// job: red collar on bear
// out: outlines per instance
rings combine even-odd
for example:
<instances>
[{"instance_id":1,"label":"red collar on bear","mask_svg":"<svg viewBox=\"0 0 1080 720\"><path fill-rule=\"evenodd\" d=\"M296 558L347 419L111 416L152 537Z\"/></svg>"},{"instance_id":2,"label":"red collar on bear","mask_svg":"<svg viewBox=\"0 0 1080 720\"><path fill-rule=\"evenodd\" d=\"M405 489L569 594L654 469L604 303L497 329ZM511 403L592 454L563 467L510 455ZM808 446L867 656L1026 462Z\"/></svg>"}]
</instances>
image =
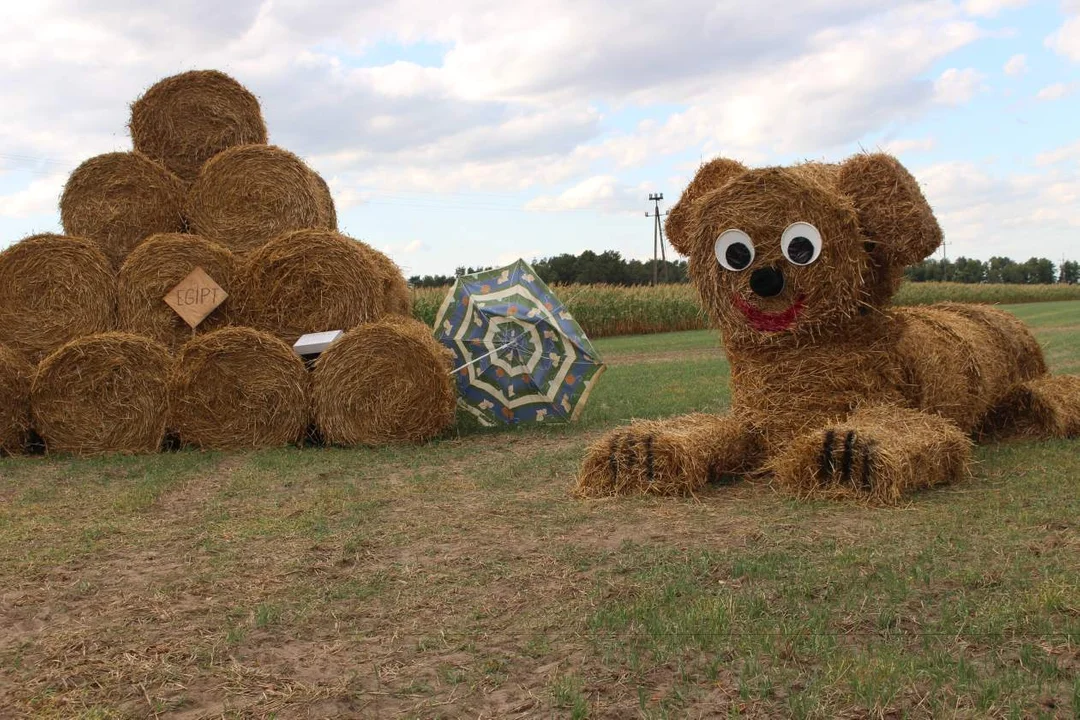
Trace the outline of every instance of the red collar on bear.
<instances>
[{"instance_id":1,"label":"red collar on bear","mask_svg":"<svg viewBox=\"0 0 1080 720\"><path fill-rule=\"evenodd\" d=\"M796 298L793 304L784 311L772 313L763 311L751 305L738 294L736 293L734 297L736 307L741 311L753 329L762 332L778 332L788 329L795 321L805 306L804 299L801 295Z\"/></svg>"}]
</instances>

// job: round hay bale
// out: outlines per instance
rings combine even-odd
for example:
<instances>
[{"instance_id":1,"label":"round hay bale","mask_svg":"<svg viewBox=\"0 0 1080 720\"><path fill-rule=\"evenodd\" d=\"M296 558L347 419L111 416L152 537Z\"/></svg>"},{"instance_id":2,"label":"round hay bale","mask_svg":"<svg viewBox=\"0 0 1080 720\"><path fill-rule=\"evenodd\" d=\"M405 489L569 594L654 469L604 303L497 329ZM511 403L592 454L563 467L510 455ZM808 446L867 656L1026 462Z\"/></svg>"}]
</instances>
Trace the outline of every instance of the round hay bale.
<instances>
[{"instance_id":1,"label":"round hay bale","mask_svg":"<svg viewBox=\"0 0 1080 720\"><path fill-rule=\"evenodd\" d=\"M118 324L121 330L150 337L175 350L197 333L206 333L228 324L237 265L234 255L226 248L196 235L174 234L160 234L150 238L133 251L120 270L118 280ZM231 296L202 321L194 331L164 300L166 294L197 267L201 268Z\"/></svg>"},{"instance_id":2,"label":"round hay bale","mask_svg":"<svg viewBox=\"0 0 1080 720\"><path fill-rule=\"evenodd\" d=\"M24 447L30 427L30 384L33 371L32 367L21 355L0 345L0 455L12 455L20 452Z\"/></svg>"},{"instance_id":3,"label":"round hay bale","mask_svg":"<svg viewBox=\"0 0 1080 720\"><path fill-rule=\"evenodd\" d=\"M169 380L171 427L184 443L204 449L238 449L280 446L301 441L309 424L310 378L303 362L285 343L270 335L246 327L229 327L193 338L180 351Z\"/></svg>"},{"instance_id":4,"label":"round hay bale","mask_svg":"<svg viewBox=\"0 0 1080 720\"><path fill-rule=\"evenodd\" d=\"M271 333L292 344L301 334L331 330L345 330L382 317L385 313L385 266L376 256L376 251L365 244L330 230L298 230L275 238L248 256L242 266L242 316L246 324Z\"/></svg>"},{"instance_id":5,"label":"round hay bale","mask_svg":"<svg viewBox=\"0 0 1080 720\"><path fill-rule=\"evenodd\" d=\"M399 267L386 255L376 250L372 250L373 256L377 262L383 275L383 306L386 312L408 317L412 317L412 296L407 283Z\"/></svg>"},{"instance_id":6,"label":"round hay bale","mask_svg":"<svg viewBox=\"0 0 1080 720\"><path fill-rule=\"evenodd\" d=\"M157 452L164 438L167 413L167 377L172 361L166 347L150 339L130 334L113 332L80 338L61 347L41 362L32 382L31 403L33 425L45 443L47 451L84 454Z\"/></svg>"},{"instance_id":7,"label":"round hay bale","mask_svg":"<svg viewBox=\"0 0 1080 720\"><path fill-rule=\"evenodd\" d=\"M337 228L337 220L336 209L330 189L327 183L323 177L317 173L314 174L320 188L320 199L329 219L329 227L333 228Z\"/></svg>"},{"instance_id":8,"label":"round hay bale","mask_svg":"<svg viewBox=\"0 0 1080 720\"><path fill-rule=\"evenodd\" d=\"M431 438L453 423L455 415L456 394L450 372L452 368L449 352L433 338L431 330L416 320L395 318L357 327L342 336L317 359L313 375L313 403L315 422L326 443L337 445L377 445L421 442Z\"/></svg>"},{"instance_id":9,"label":"round hay bale","mask_svg":"<svg viewBox=\"0 0 1080 720\"><path fill-rule=\"evenodd\" d=\"M185 213L193 231L228 247L235 252L248 252L256 249L272 238L290 231L308 228L332 229L336 227L328 192L315 173L295 155L276 146L262 145L242 145L223 151L206 163L188 192Z\"/></svg>"},{"instance_id":10,"label":"round hay bale","mask_svg":"<svg viewBox=\"0 0 1080 720\"><path fill-rule=\"evenodd\" d=\"M0 253L0 342L24 356L33 363L67 342L81 336L114 330L115 324L115 277L111 264L96 244L88 240L43 233L27 238Z\"/></svg>"},{"instance_id":11,"label":"round hay bale","mask_svg":"<svg viewBox=\"0 0 1080 720\"><path fill-rule=\"evenodd\" d=\"M149 88L132 106L129 127L135 149L160 162L188 184L194 181L204 163L212 157L230 147L247 144L266 144L267 130L257 98L232 77L218 71L199 70L182 73L161 80Z\"/></svg>"},{"instance_id":12,"label":"round hay bale","mask_svg":"<svg viewBox=\"0 0 1080 720\"><path fill-rule=\"evenodd\" d=\"M184 187L182 181L160 164L137 152L113 152L91 158L82 163L69 177L60 200L61 219L65 234L91 239L97 242L116 267L120 266L132 249L152 234L184 231L183 211Z\"/></svg>"}]
</instances>

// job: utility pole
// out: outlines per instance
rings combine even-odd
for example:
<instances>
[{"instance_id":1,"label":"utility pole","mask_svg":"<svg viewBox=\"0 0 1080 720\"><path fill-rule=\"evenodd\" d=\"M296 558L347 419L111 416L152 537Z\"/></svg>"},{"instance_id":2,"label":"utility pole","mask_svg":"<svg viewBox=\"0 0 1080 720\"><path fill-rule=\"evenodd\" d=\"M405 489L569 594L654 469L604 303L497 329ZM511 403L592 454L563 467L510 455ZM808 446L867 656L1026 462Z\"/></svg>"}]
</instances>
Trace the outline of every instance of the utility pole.
<instances>
[{"instance_id":1,"label":"utility pole","mask_svg":"<svg viewBox=\"0 0 1080 720\"><path fill-rule=\"evenodd\" d=\"M659 259L663 261L663 276L664 282L668 282L668 268L666 262L666 256L664 248L663 233L661 217L668 213L661 214L659 208L659 203L664 197L662 193L649 194L649 201L654 202L654 210L653 214L646 212L646 217L650 217L654 218L654 249L652 285L656 286L658 279L657 264L659 251Z\"/></svg>"},{"instance_id":2,"label":"utility pole","mask_svg":"<svg viewBox=\"0 0 1080 720\"><path fill-rule=\"evenodd\" d=\"M942 242L942 248L943 256L942 263L943 281L946 282L948 281L948 276L947 253L946 247L948 243L943 237Z\"/></svg>"}]
</instances>

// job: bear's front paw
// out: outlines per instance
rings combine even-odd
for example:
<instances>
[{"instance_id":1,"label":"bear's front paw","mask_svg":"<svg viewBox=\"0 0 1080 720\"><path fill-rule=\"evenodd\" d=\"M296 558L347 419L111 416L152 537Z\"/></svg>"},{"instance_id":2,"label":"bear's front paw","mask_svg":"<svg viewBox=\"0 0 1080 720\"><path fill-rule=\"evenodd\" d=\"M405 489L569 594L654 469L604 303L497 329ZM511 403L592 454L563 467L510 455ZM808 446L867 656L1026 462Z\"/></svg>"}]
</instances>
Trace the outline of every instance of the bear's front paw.
<instances>
[{"instance_id":1,"label":"bear's front paw","mask_svg":"<svg viewBox=\"0 0 1080 720\"><path fill-rule=\"evenodd\" d=\"M579 471L577 493L587 496L603 496L642 493L664 495L680 495L692 493L708 481L708 470L698 459L693 447L688 447L684 437L677 433L665 432L656 422L640 422L613 431L591 446Z\"/></svg>"},{"instance_id":2,"label":"bear's front paw","mask_svg":"<svg viewBox=\"0 0 1080 720\"><path fill-rule=\"evenodd\" d=\"M821 429L798 438L769 464L780 485L802 496L859 497L887 503L897 502L909 491L953 481L965 473L970 456L970 441L959 428L940 417L904 408L885 407L860 410L846 423Z\"/></svg>"},{"instance_id":3,"label":"bear's front paw","mask_svg":"<svg viewBox=\"0 0 1080 720\"><path fill-rule=\"evenodd\" d=\"M849 488L864 492L871 492L875 479L875 466L877 462L877 443L871 438L865 437L853 429L838 429L830 428L822 432L816 477L816 483L819 487L838 486Z\"/></svg>"},{"instance_id":4,"label":"bear's front paw","mask_svg":"<svg viewBox=\"0 0 1080 720\"><path fill-rule=\"evenodd\" d=\"M838 426L822 429L799 439L770 464L781 485L797 490L801 495L874 495L876 486L881 482L883 472L888 473L888 463L882 455L880 439L871 432L851 427Z\"/></svg>"}]
</instances>

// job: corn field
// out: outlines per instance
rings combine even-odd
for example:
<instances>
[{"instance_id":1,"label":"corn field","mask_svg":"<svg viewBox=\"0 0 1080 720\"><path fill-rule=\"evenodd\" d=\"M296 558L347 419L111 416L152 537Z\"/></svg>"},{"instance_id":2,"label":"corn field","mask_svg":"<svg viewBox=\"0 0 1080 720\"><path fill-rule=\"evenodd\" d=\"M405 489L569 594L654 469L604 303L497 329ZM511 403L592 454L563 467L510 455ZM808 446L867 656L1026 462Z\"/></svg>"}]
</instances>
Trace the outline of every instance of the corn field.
<instances>
[{"instance_id":1,"label":"corn field","mask_svg":"<svg viewBox=\"0 0 1080 720\"><path fill-rule=\"evenodd\" d=\"M700 306L697 295L691 284L671 285L626 287L607 285L576 285L554 286L553 290L591 338L709 328L709 323ZM1009 304L1049 301L1080 300L1080 285L970 284L923 282L903 284L895 300L896 305L918 305L949 301L958 302ZM432 326L438 309L450 288L419 288L414 290L414 317Z\"/></svg>"}]
</instances>

